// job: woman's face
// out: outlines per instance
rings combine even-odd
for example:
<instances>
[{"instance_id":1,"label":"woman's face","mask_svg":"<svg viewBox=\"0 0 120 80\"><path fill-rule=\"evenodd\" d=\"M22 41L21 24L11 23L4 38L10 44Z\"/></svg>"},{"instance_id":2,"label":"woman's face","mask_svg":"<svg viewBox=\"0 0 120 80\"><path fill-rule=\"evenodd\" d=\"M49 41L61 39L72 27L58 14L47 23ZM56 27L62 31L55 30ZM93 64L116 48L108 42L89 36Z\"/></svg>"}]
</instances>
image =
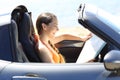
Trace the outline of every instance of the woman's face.
<instances>
[{"instance_id":1,"label":"woman's face","mask_svg":"<svg viewBox=\"0 0 120 80\"><path fill-rule=\"evenodd\" d=\"M55 33L59 30L58 27L58 23L57 19L52 19L54 20L50 23L49 24L48 26L47 24L47 33L49 38L54 38L55 37Z\"/></svg>"}]
</instances>

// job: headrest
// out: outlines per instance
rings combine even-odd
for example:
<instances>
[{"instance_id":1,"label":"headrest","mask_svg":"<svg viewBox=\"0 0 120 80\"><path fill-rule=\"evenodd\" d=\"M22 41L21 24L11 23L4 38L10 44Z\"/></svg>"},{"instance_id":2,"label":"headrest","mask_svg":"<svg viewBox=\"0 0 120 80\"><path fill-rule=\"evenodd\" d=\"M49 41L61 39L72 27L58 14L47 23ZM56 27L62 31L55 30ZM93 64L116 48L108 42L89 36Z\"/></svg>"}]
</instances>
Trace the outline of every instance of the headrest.
<instances>
[{"instance_id":1,"label":"headrest","mask_svg":"<svg viewBox=\"0 0 120 80\"><path fill-rule=\"evenodd\" d=\"M20 5L18 6L12 11L11 16L12 16L11 19L15 20L18 25L20 21L21 21L22 17L25 12L28 12L27 8L23 5Z\"/></svg>"}]
</instances>

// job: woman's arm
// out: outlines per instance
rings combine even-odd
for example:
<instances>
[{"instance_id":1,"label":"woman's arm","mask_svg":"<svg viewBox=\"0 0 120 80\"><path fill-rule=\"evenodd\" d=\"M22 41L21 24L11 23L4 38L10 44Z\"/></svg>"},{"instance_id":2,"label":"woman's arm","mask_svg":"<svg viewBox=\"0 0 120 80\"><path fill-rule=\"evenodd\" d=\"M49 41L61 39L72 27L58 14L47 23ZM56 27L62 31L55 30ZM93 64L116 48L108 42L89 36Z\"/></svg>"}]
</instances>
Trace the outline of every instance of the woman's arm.
<instances>
[{"instance_id":1,"label":"woman's arm","mask_svg":"<svg viewBox=\"0 0 120 80\"><path fill-rule=\"evenodd\" d=\"M92 34L90 33L87 35L82 37L81 35L81 37L69 34L64 34L56 37L52 40L50 41L53 41L54 45L55 44L64 40L75 40L84 41L84 42L92 37Z\"/></svg>"}]
</instances>

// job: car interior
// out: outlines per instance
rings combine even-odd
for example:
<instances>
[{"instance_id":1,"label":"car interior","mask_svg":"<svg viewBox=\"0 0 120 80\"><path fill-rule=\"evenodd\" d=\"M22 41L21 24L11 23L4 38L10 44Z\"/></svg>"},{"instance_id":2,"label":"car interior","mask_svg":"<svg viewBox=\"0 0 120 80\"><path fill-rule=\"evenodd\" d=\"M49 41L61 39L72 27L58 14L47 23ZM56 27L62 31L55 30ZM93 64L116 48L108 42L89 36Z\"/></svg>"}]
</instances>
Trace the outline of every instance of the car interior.
<instances>
[{"instance_id":1,"label":"car interior","mask_svg":"<svg viewBox=\"0 0 120 80\"><path fill-rule=\"evenodd\" d=\"M0 54L0 59L15 62L42 62L42 61L38 56L37 51L35 49L35 45L33 37L34 31L34 29L31 16L32 14L32 13L28 11L26 7L24 5L20 5L13 9L13 10L11 14L9 15L10 19L6 19L10 21L1 23L0 28L0 49L1 47L0 52L1 53L3 54ZM81 54L84 54L83 48L83 46L84 48L86 43L79 41L74 40L70 41L68 39L57 44L56 45L60 51L65 57L67 63L76 63L76 62ZM99 53L94 58L96 59L92 62L103 62L104 57L109 50L110 52L110 49L115 49L113 45L109 43L108 43L104 45ZM89 27L88 25L83 23L84 22L79 20L81 24L82 24L87 27ZM94 31L98 32L96 30L96 29ZM92 23L91 26L93 26ZM101 33L100 37L102 35ZM90 52L88 51L87 51L88 53ZM4 16L6 16L5 14ZM3 19L2 17L1 19ZM100 58L99 56L100 54Z\"/></svg>"},{"instance_id":2,"label":"car interior","mask_svg":"<svg viewBox=\"0 0 120 80\"><path fill-rule=\"evenodd\" d=\"M29 12L28 11L26 7L22 5L21 5L19 6L18 6L12 11L11 18L13 20L17 23L18 31L18 38L20 39L18 39L22 46L24 52L30 62L42 62L42 60L38 57L37 52L35 49L34 39L33 38L34 31L31 15L33 13ZM79 41L63 41L55 45L60 46L58 47L61 53L65 56L66 62L76 62L77 59L79 55L81 50L82 50L84 43ZM75 47L69 45L77 44L80 43L80 46L76 46L78 47L74 46Z\"/></svg>"}]
</instances>

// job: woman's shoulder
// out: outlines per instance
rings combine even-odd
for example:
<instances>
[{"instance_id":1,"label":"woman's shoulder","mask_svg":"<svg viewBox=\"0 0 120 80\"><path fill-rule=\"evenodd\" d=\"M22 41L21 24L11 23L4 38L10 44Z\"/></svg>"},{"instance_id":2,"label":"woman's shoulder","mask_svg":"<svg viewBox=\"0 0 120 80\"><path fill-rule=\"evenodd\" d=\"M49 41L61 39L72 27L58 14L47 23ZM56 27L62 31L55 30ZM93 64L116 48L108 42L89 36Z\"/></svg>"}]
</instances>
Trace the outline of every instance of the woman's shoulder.
<instances>
[{"instance_id":1,"label":"woman's shoulder","mask_svg":"<svg viewBox=\"0 0 120 80\"><path fill-rule=\"evenodd\" d=\"M51 57L50 52L46 46L41 42L39 40L38 44L39 42L37 49L39 53L40 51L39 55L43 56L47 56Z\"/></svg>"},{"instance_id":2,"label":"woman's shoulder","mask_svg":"<svg viewBox=\"0 0 120 80\"><path fill-rule=\"evenodd\" d=\"M38 49L46 49L46 46L39 40L37 44Z\"/></svg>"}]
</instances>

